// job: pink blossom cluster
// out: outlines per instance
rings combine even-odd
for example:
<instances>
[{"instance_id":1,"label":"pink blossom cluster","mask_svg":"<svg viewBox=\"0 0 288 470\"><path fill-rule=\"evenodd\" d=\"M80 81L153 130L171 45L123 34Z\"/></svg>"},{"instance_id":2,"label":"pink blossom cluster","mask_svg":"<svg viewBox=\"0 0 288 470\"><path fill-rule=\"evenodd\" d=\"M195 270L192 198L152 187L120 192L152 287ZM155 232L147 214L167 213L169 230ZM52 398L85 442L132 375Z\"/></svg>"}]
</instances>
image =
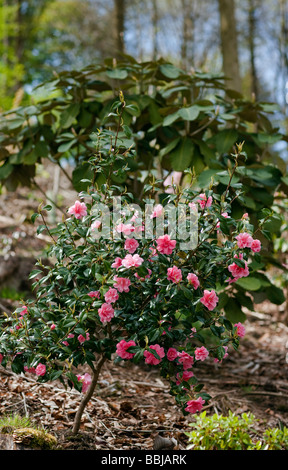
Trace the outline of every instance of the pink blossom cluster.
<instances>
[{"instance_id":1,"label":"pink blossom cluster","mask_svg":"<svg viewBox=\"0 0 288 470\"><path fill-rule=\"evenodd\" d=\"M91 375L87 373L86 373L82 375L79 374L76 376L79 382L82 383L82 392L85 393L88 389L92 381Z\"/></svg>"},{"instance_id":2,"label":"pink blossom cluster","mask_svg":"<svg viewBox=\"0 0 288 470\"><path fill-rule=\"evenodd\" d=\"M171 255L176 246L176 240L171 240L170 236L167 233L166 235L160 236L156 241L157 245L156 248L159 253L164 254Z\"/></svg>"},{"instance_id":3,"label":"pink blossom cluster","mask_svg":"<svg viewBox=\"0 0 288 470\"><path fill-rule=\"evenodd\" d=\"M82 345L86 340L87 342L90 338L90 336L88 332L87 332L85 336L85 338L82 334L78 335L77 340L78 338L78 340Z\"/></svg>"},{"instance_id":4,"label":"pink blossom cluster","mask_svg":"<svg viewBox=\"0 0 288 470\"><path fill-rule=\"evenodd\" d=\"M243 232L241 233L235 237L237 241L237 246L242 249L245 248L249 248L254 252L260 252L261 250L261 244L260 240L256 239L252 239L254 238L247 232Z\"/></svg>"},{"instance_id":5,"label":"pink blossom cluster","mask_svg":"<svg viewBox=\"0 0 288 470\"><path fill-rule=\"evenodd\" d=\"M195 290L200 286L200 282L196 274L192 273L188 273L187 277L189 284L191 284Z\"/></svg>"},{"instance_id":6,"label":"pink blossom cluster","mask_svg":"<svg viewBox=\"0 0 288 470\"><path fill-rule=\"evenodd\" d=\"M197 204L198 202L202 210L205 210L203 209L207 208L211 207L213 200L212 196L207 197L205 193L201 193L199 196L199 199L196 200Z\"/></svg>"},{"instance_id":7,"label":"pink blossom cluster","mask_svg":"<svg viewBox=\"0 0 288 470\"><path fill-rule=\"evenodd\" d=\"M155 365L159 364L165 355L164 348L162 347L158 344L153 344L155 345L150 345L149 348L144 351L145 362L146 364ZM159 359L156 357L155 357L153 353L148 350L150 349L155 350L159 357Z\"/></svg>"},{"instance_id":8,"label":"pink blossom cluster","mask_svg":"<svg viewBox=\"0 0 288 470\"><path fill-rule=\"evenodd\" d=\"M36 368L35 371L36 375L39 376L44 376L46 373L46 366L44 364L40 363L39 363Z\"/></svg>"},{"instance_id":9,"label":"pink blossom cluster","mask_svg":"<svg viewBox=\"0 0 288 470\"><path fill-rule=\"evenodd\" d=\"M172 267L167 269L167 278L168 280L173 282L174 283L179 283L182 279L182 274L181 269L180 269L175 266Z\"/></svg>"},{"instance_id":10,"label":"pink blossom cluster","mask_svg":"<svg viewBox=\"0 0 288 470\"><path fill-rule=\"evenodd\" d=\"M196 399L188 401L185 410L186 411L193 414L201 411L205 402L201 397L199 397Z\"/></svg>"},{"instance_id":11,"label":"pink blossom cluster","mask_svg":"<svg viewBox=\"0 0 288 470\"><path fill-rule=\"evenodd\" d=\"M68 213L71 215L75 215L73 216L77 219L80 219L85 216L87 215L87 208L85 203L84 202L76 201L73 206L72 206L68 209Z\"/></svg>"},{"instance_id":12,"label":"pink blossom cluster","mask_svg":"<svg viewBox=\"0 0 288 470\"><path fill-rule=\"evenodd\" d=\"M209 355L209 351L203 346L199 348L196 348L195 351L195 359L197 360L204 361Z\"/></svg>"},{"instance_id":13,"label":"pink blossom cluster","mask_svg":"<svg viewBox=\"0 0 288 470\"><path fill-rule=\"evenodd\" d=\"M229 278L228 283L235 282L240 278L249 276L249 270L248 266L247 261L244 261L245 267L238 266L238 265L234 262L228 266L228 271L232 274L233 278L234 279ZM239 255L235 254L234 258L238 259L243 260L243 255L241 252Z\"/></svg>"},{"instance_id":14,"label":"pink blossom cluster","mask_svg":"<svg viewBox=\"0 0 288 470\"><path fill-rule=\"evenodd\" d=\"M127 351L131 346L136 346L136 343L132 340L131 340L127 342L123 339L117 344L116 349L116 353L119 354L117 355L123 359L131 359L133 358L135 354Z\"/></svg>"},{"instance_id":15,"label":"pink blossom cluster","mask_svg":"<svg viewBox=\"0 0 288 470\"><path fill-rule=\"evenodd\" d=\"M200 300L200 301L207 309L211 311L212 310L215 308L219 300L218 296L217 296L215 291L213 290L210 291L205 289L202 297Z\"/></svg>"},{"instance_id":16,"label":"pink blossom cluster","mask_svg":"<svg viewBox=\"0 0 288 470\"><path fill-rule=\"evenodd\" d=\"M244 337L246 333L246 330L244 326L241 322L237 322L239 323L234 324L234 327L236 327L236 332L237 336L242 337Z\"/></svg>"}]
</instances>

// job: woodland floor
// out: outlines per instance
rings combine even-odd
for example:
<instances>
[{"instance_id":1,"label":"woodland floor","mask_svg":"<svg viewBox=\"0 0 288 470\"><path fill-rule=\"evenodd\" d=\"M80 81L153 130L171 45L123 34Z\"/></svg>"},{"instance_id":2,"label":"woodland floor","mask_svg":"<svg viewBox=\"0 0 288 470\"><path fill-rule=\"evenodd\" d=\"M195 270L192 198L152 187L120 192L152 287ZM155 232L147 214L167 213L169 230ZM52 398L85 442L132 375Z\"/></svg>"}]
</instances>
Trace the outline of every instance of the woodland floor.
<instances>
[{"instance_id":1,"label":"woodland floor","mask_svg":"<svg viewBox=\"0 0 288 470\"><path fill-rule=\"evenodd\" d=\"M18 376L0 366L0 417L14 414L29 415L34 423L42 426L57 438L60 450L151 450L157 434L176 441L175 449L186 450L187 438L184 433L190 430L189 423L194 416L183 416L169 393L169 386L156 370L145 366L138 366L125 362L117 366L111 361L104 367L97 390L84 412L80 435L72 439L69 435L81 396L73 389L64 389L62 385L53 383L37 384L34 376L28 374ZM234 351L219 365L208 359L197 368L197 378L205 385L204 390L212 396L206 412L227 415L229 410L238 414L250 411L256 417L259 431L282 424L288 427L288 329L284 307L264 303L257 305L257 312L247 312L246 335L242 340L238 352ZM20 292L27 289L28 272L33 268L33 256L41 252L48 240L43 236L35 237L36 228L28 220L43 199L43 194L21 188L15 192L0 195L0 312L12 310L17 303L6 294L10 289ZM69 189L69 185L65 179L60 185L59 191L68 204L74 202L75 193Z\"/></svg>"}]
</instances>

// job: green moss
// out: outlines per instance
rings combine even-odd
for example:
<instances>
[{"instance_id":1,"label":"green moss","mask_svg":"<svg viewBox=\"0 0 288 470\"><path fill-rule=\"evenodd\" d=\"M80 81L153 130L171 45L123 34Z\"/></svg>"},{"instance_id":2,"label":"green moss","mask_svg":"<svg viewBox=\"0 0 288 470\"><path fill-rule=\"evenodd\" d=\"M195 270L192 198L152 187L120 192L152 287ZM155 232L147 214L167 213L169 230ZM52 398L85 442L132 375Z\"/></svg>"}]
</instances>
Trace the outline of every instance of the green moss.
<instances>
[{"instance_id":1,"label":"green moss","mask_svg":"<svg viewBox=\"0 0 288 470\"><path fill-rule=\"evenodd\" d=\"M44 430L40 430L32 428L26 427L28 428L23 428L15 429L13 433L13 437L16 442L28 446L32 448L40 448L44 450L54 450L57 446L57 439L51 434Z\"/></svg>"}]
</instances>

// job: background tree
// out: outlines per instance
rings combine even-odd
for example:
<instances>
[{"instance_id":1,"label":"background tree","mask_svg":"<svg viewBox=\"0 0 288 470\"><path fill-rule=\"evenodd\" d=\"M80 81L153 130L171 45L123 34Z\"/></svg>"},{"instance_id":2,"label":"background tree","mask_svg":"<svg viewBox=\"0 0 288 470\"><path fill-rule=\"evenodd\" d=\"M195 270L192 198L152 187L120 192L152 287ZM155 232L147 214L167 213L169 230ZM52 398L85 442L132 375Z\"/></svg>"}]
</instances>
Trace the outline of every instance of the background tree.
<instances>
[{"instance_id":1,"label":"background tree","mask_svg":"<svg viewBox=\"0 0 288 470\"><path fill-rule=\"evenodd\" d=\"M242 87L241 82L238 53L238 49L237 26L235 18L235 9L234 0L219 0L220 24L221 47L223 60L223 69L225 76L229 79L230 87L235 90L241 92Z\"/></svg>"}]
</instances>

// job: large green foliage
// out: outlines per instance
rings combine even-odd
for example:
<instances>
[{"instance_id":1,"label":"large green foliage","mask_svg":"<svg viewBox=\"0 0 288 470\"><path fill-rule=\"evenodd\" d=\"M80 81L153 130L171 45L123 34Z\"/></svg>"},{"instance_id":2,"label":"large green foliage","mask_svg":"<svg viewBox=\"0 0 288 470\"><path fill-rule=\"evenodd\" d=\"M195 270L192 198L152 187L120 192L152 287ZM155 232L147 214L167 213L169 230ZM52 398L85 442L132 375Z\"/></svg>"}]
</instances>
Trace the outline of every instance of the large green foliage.
<instances>
[{"instance_id":1,"label":"large green foliage","mask_svg":"<svg viewBox=\"0 0 288 470\"><path fill-rule=\"evenodd\" d=\"M247 155L247 172L236 176L245 182L249 190L244 203L254 211L272 202L273 191L280 181L281 172L273 166L263 167L264 163L271 162L274 157L270 153L269 148L282 137L272 125L266 115L274 109L270 104L248 102L240 94L225 89L222 77L197 72L189 74L162 60L140 63L127 56L117 63L108 58L103 65L91 66L79 71L62 72L36 89L33 95L33 105L21 107L1 115L2 146L0 176L2 182L10 188L15 188L19 182L29 183L36 163L48 157L58 162L65 158L73 158L76 164L73 181L76 189L82 189L79 184L81 173L86 171L82 163L95 151L93 135L102 126L107 128L113 125L113 121L106 118L121 89L125 95L126 106L123 116L124 132L137 150L137 162L122 176L121 181L129 185L131 174L159 168L169 171L183 171L187 168L193 168L198 175L202 173L200 186L204 183L209 186L211 175L215 176L215 181L222 184L221 176L216 175L221 169L226 169L229 155L235 143L244 141Z\"/></svg>"},{"instance_id":2,"label":"large green foliage","mask_svg":"<svg viewBox=\"0 0 288 470\"><path fill-rule=\"evenodd\" d=\"M0 182L12 191L20 184L30 185L34 178L36 165L46 159L63 166L67 160L75 165L72 178L72 182L76 191L85 190L93 174L88 159L95 154L95 143L99 137L99 129L115 130L119 90L124 91L125 103L119 136L124 153L128 147L134 149L136 157L127 159L127 168L106 165L106 173L95 176L95 184L102 185L110 173L114 183L128 189L139 201L153 177L160 199L165 197L162 180L175 172L182 172L181 183L191 182L194 177L194 188L213 189L214 193L222 194L230 178L231 156L235 143L244 142L246 157L236 170L231 183L236 195L238 185L242 185L242 193L237 195L233 205L233 216L240 218L244 212L248 212L256 229L260 220L262 233L270 241L279 230L281 222L278 216L269 212L274 200L275 190L286 189L284 173L286 164L270 149L272 145L284 138L267 117L275 110L271 104L248 101L233 90L225 89L224 81L221 76L197 72L189 74L162 60L139 63L130 56L124 56L122 61L106 60L103 65L91 66L79 71L61 72L35 90L33 97L33 104L4 113L1 118ZM274 287L264 273L238 286L239 298L237 303L227 303L227 311L236 312L244 305L250 308L252 303L245 296L245 290L249 290L255 298L267 298L280 305L284 300L282 292ZM266 269L268 263L275 261L267 249L257 269Z\"/></svg>"}]
</instances>

